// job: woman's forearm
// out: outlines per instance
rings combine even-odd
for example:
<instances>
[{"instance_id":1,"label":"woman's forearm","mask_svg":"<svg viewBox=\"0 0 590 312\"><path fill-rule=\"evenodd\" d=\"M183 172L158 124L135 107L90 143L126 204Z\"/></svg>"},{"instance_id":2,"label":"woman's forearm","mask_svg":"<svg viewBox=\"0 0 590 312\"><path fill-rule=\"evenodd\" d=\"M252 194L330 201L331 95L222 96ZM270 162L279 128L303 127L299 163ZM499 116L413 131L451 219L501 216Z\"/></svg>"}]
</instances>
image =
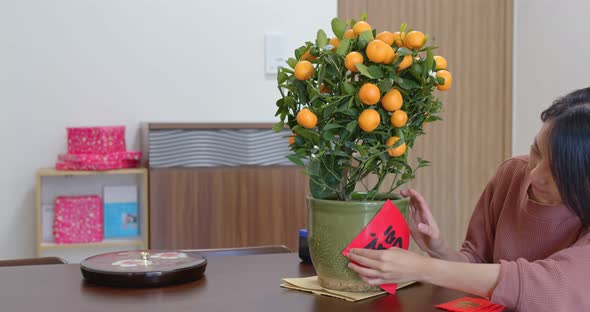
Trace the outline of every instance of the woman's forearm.
<instances>
[{"instance_id":1,"label":"woman's forearm","mask_svg":"<svg viewBox=\"0 0 590 312\"><path fill-rule=\"evenodd\" d=\"M430 258L427 262L426 268L422 271L424 275L421 280L441 287L450 288L477 295L489 298L493 292L497 284L500 272L500 264L480 264L456 262Z\"/></svg>"},{"instance_id":2,"label":"woman's forearm","mask_svg":"<svg viewBox=\"0 0 590 312\"><path fill-rule=\"evenodd\" d=\"M428 253L431 257L443 260L459 262L470 262L467 257L467 256L460 252L454 249L447 247L449 246L445 244L439 249L442 249L436 252L428 252Z\"/></svg>"}]
</instances>

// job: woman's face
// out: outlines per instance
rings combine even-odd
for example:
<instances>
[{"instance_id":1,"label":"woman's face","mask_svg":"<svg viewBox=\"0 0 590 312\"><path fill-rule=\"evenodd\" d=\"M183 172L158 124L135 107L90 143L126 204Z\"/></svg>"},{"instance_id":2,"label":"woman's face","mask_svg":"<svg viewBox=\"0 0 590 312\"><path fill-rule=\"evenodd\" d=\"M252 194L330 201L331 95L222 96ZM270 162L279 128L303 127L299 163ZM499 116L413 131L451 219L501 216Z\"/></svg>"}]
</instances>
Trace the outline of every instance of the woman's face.
<instances>
[{"instance_id":1,"label":"woman's face","mask_svg":"<svg viewBox=\"0 0 590 312\"><path fill-rule=\"evenodd\" d=\"M548 144L550 128L550 122L544 122L542 127L536 136L533 145L531 145L529 159L529 167L531 180L531 184L528 191L530 197L534 200L542 204L551 205L557 205L562 201L554 179L552 175L549 156L550 147Z\"/></svg>"}]
</instances>

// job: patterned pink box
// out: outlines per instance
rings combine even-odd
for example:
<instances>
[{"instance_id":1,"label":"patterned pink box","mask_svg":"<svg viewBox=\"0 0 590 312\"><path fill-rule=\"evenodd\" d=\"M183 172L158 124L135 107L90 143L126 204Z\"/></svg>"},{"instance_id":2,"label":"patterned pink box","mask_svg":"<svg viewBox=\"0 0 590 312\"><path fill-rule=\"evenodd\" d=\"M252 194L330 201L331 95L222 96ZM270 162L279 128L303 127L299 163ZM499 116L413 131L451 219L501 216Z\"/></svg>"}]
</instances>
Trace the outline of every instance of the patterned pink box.
<instances>
[{"instance_id":1,"label":"patterned pink box","mask_svg":"<svg viewBox=\"0 0 590 312\"><path fill-rule=\"evenodd\" d=\"M68 140L68 153L73 154L83 154L87 153L92 154L104 154L116 152L122 152L126 151L125 132L125 126L101 126L99 127L71 127L67 128Z\"/></svg>"},{"instance_id":2,"label":"patterned pink box","mask_svg":"<svg viewBox=\"0 0 590 312\"><path fill-rule=\"evenodd\" d=\"M54 204L55 217L54 218L53 230L56 243L61 244L99 242L103 240L103 208L101 198L97 195L90 195L86 196L60 196L56 197Z\"/></svg>"},{"instance_id":3,"label":"patterned pink box","mask_svg":"<svg viewBox=\"0 0 590 312\"><path fill-rule=\"evenodd\" d=\"M58 161L55 166L57 170L80 170L97 171L110 170L139 167L139 161L135 160L122 160L118 161L108 161L104 162L100 161L92 162L80 162L62 161Z\"/></svg>"},{"instance_id":4,"label":"patterned pink box","mask_svg":"<svg viewBox=\"0 0 590 312\"><path fill-rule=\"evenodd\" d=\"M100 162L107 163L105 162L126 161L131 160L136 161L140 160L142 156L142 151L126 151L124 152L116 152L105 154L58 154L58 161L69 162L76 162L95 163Z\"/></svg>"}]
</instances>

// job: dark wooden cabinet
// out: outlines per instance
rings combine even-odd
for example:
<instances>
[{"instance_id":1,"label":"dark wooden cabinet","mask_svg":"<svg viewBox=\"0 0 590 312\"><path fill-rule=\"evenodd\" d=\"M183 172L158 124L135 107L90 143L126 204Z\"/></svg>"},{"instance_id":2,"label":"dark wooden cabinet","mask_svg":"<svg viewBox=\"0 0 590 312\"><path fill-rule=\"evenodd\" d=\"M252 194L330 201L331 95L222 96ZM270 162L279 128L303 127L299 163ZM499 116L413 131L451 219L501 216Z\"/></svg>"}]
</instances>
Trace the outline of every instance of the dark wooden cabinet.
<instances>
[{"instance_id":1,"label":"dark wooden cabinet","mask_svg":"<svg viewBox=\"0 0 590 312\"><path fill-rule=\"evenodd\" d=\"M308 181L301 168L290 165L243 165L202 167L176 166L166 167L166 163L160 162L162 168L150 167L150 247L154 249L209 248L238 247L274 244L283 244L295 251L298 246L298 230L306 227L307 211L305 198L308 192ZM199 128L191 128L184 124L187 131L199 131ZM184 151L177 151L166 155L183 155ZM151 125L150 132L162 128ZM194 153L198 154L204 148L196 148ZM175 138L160 141L173 142ZM154 159L158 160L157 153ZM175 160L180 163L186 162Z\"/></svg>"}]
</instances>

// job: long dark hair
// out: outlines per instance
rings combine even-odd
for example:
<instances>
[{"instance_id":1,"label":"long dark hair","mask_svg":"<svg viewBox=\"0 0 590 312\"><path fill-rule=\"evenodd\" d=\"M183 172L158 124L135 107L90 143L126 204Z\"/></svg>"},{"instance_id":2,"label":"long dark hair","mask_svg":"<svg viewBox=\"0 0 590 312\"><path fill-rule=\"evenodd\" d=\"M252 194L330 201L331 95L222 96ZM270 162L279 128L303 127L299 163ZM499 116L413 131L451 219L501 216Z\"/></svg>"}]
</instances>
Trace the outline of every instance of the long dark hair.
<instances>
[{"instance_id":1,"label":"long dark hair","mask_svg":"<svg viewBox=\"0 0 590 312\"><path fill-rule=\"evenodd\" d=\"M549 154L552 174L554 178L559 192L564 204L575 212L581 221L583 228L587 229L590 225L590 87L572 92L554 101L552 105L541 114L541 120L545 122L550 121L549 147L550 146Z\"/></svg>"}]
</instances>

